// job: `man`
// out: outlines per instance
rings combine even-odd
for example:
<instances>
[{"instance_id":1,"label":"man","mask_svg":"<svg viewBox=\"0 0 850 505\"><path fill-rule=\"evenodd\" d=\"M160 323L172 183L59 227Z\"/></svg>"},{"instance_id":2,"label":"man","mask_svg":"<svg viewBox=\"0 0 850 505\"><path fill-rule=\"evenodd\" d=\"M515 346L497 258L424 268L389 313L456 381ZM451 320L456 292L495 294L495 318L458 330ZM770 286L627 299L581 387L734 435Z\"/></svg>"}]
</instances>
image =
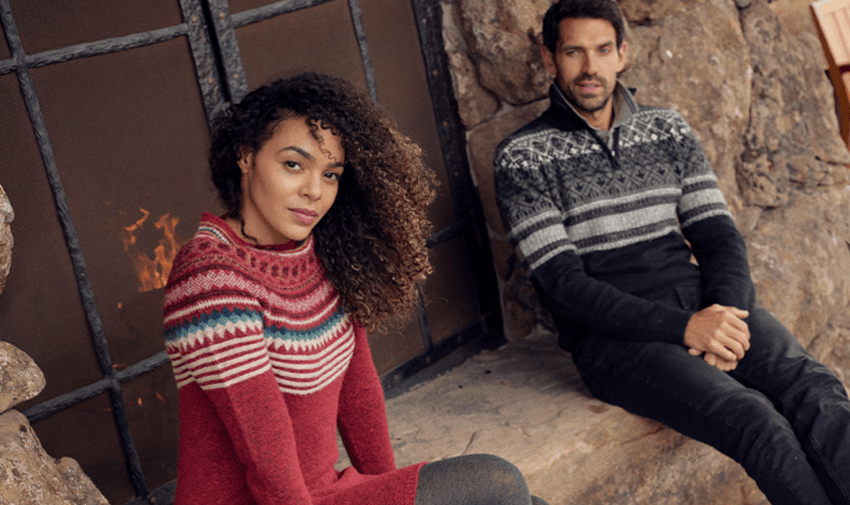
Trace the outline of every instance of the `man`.
<instances>
[{"instance_id":1,"label":"man","mask_svg":"<svg viewBox=\"0 0 850 505\"><path fill-rule=\"evenodd\" d=\"M555 77L549 110L499 144L495 161L497 195L506 227L525 260L542 303L551 311L560 333L559 344L570 352L583 380L594 396L637 414L655 419L686 435L709 444L741 463L773 504L850 504L850 402L842 385L829 370L808 354L782 324L756 302L744 245L698 140L682 117L671 110L637 106L630 92L616 80L626 58L622 16L614 0L561 0L550 8L544 19L542 55L547 68Z\"/></svg>"}]
</instances>

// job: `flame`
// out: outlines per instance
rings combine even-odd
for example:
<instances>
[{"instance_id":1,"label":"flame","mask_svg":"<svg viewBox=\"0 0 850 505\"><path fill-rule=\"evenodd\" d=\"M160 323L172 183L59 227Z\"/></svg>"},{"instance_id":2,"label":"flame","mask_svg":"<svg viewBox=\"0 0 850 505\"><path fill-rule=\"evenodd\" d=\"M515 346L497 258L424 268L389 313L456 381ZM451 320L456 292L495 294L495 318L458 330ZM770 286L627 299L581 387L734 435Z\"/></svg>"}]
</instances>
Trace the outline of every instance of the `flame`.
<instances>
[{"instance_id":1,"label":"flame","mask_svg":"<svg viewBox=\"0 0 850 505\"><path fill-rule=\"evenodd\" d=\"M145 292L165 287L175 257L179 249L175 233L176 226L179 221L178 217L170 217L170 214L164 214L154 224L156 228L162 230L164 237L159 239L159 244L153 249L154 256L152 260L146 253L139 251L135 233L145 222L151 213L140 207L143 216L133 224L124 228L124 249L130 257L140 282L139 292Z\"/></svg>"}]
</instances>

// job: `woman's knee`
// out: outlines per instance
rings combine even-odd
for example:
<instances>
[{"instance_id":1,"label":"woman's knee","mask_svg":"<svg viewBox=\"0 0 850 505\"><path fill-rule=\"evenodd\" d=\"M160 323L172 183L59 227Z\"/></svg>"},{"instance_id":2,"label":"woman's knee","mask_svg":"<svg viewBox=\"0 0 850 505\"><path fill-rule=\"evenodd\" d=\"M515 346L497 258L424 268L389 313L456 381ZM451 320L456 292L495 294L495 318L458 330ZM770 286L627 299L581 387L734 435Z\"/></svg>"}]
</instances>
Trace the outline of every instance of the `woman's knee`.
<instances>
[{"instance_id":1,"label":"woman's knee","mask_svg":"<svg viewBox=\"0 0 850 505\"><path fill-rule=\"evenodd\" d=\"M420 481L417 490L416 505L428 505L432 503L445 503L450 495L453 499L462 498L463 503L478 504L528 505L531 501L526 481L518 468L507 460L497 456L486 454L475 454L450 458L425 465L420 472Z\"/></svg>"}]
</instances>

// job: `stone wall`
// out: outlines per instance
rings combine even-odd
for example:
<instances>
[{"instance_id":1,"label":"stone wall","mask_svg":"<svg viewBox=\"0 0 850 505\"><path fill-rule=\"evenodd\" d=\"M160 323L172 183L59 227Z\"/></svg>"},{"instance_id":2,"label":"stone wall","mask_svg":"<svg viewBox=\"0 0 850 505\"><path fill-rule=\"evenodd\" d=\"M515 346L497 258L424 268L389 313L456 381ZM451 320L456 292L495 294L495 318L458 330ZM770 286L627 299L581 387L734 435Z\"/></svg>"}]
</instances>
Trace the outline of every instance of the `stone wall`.
<instances>
[{"instance_id":1,"label":"stone wall","mask_svg":"<svg viewBox=\"0 0 850 505\"><path fill-rule=\"evenodd\" d=\"M28 355L7 342L0 341L0 504L29 505L108 505L107 501L84 473L76 461L67 457L56 460L46 454L26 417L12 407L35 397L45 387L45 379L42 372ZM13 243L10 227L14 214L4 191L0 186L0 292L2 292L11 264L11 255Z\"/></svg>"},{"instance_id":2,"label":"stone wall","mask_svg":"<svg viewBox=\"0 0 850 505\"><path fill-rule=\"evenodd\" d=\"M826 62L811 23L799 20L801 8L784 18L794 20L792 32L784 27L777 5L789 6L790 0L770 4L765 0L619 0L627 20L628 66L621 79L635 89L638 102L674 108L688 120L703 144L740 230L745 237L759 302L775 313L817 357L830 366L846 384L850 382L850 154L840 138L831 83L825 75ZM461 118L466 127L470 161L488 222L496 270L499 276L508 338L523 338L539 326L551 329L551 319L541 308L502 227L493 196L492 159L496 143L546 108L546 94L550 80L539 55L540 25L551 0L442 0L446 42Z\"/></svg>"}]
</instances>

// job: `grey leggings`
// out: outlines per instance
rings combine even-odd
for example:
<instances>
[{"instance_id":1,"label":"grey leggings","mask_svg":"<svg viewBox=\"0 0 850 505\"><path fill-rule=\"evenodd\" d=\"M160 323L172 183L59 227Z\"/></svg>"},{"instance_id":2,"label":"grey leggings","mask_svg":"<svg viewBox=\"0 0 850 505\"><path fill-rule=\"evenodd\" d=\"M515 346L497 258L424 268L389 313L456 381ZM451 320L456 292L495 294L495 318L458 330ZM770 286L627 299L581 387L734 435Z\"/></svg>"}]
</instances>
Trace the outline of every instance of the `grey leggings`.
<instances>
[{"instance_id":1,"label":"grey leggings","mask_svg":"<svg viewBox=\"0 0 850 505\"><path fill-rule=\"evenodd\" d=\"M499 457L485 454L475 454L450 458L425 465L420 471L415 501L415 505L548 505L545 501L530 494L526 481L520 471L511 463Z\"/></svg>"}]
</instances>

